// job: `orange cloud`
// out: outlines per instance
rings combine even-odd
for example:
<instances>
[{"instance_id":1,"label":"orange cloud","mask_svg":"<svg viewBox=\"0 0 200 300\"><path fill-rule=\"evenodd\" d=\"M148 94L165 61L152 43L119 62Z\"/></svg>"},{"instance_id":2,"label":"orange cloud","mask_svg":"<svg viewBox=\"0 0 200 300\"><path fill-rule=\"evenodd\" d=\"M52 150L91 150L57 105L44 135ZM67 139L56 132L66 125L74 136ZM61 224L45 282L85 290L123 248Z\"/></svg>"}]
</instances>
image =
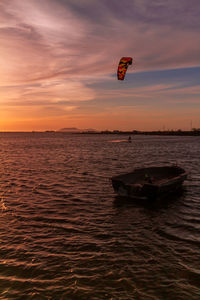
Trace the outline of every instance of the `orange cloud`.
<instances>
[{"instance_id":1,"label":"orange cloud","mask_svg":"<svg viewBox=\"0 0 200 300\"><path fill-rule=\"evenodd\" d=\"M41 128L48 126L65 127L67 120L90 127L111 126L116 128L117 124L123 127L123 122L131 125L131 118L142 124L142 118L156 124L152 116L147 114L152 108L159 117L158 107L183 102L189 106L189 102L198 105L199 93L199 86L189 87L164 82L141 87L134 85L124 89L116 84L114 88L107 89L95 87L94 83L100 81L112 84L115 79L111 76L116 73L117 64L121 56L128 55L133 56L133 68L128 71L136 73L142 70L154 70L200 66L200 36L198 28L199 20L193 7L190 8L191 17L185 8L187 3L183 1L181 10L171 1L150 1L127 1L127 9L120 1L113 6L113 1L71 0L67 1L37 0L2 0L0 4L0 102L3 128L25 128L31 129L34 123L41 124ZM120 98L125 102L125 107L119 105ZM195 113L191 107L191 114ZM170 109L168 106L168 118Z\"/></svg>"}]
</instances>

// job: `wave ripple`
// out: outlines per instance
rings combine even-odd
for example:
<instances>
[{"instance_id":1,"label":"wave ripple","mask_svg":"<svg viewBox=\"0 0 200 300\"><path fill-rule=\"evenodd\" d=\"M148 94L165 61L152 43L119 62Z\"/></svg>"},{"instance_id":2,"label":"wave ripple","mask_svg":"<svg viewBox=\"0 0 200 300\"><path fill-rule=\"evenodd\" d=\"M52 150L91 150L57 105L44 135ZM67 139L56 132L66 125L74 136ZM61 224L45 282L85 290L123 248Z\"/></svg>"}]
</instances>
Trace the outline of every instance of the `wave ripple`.
<instances>
[{"instance_id":1,"label":"wave ripple","mask_svg":"<svg viewBox=\"0 0 200 300\"><path fill-rule=\"evenodd\" d=\"M0 184L1 188L0 227L0 299L88 299L96 300L107 299L141 299L145 300L176 299L199 299L200 295L200 239L199 235L200 225L200 161L200 140L196 137L161 137L135 136L130 143L112 143L116 136L104 135L69 135L62 133L0 133L1 151L1 173ZM137 167L175 162L179 163L189 174L184 193L177 198L171 198L162 203L152 203L148 205L116 199L109 178L114 175Z\"/></svg>"}]
</instances>

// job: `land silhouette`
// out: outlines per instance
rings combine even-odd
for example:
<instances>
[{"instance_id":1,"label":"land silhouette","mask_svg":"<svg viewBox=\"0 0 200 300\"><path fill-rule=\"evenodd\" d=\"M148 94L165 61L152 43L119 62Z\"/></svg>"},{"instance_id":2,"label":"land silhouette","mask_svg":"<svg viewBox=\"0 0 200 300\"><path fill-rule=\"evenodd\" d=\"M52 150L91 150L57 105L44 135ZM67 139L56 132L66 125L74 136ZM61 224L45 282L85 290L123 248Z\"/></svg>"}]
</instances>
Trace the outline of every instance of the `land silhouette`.
<instances>
[{"instance_id":1,"label":"land silhouette","mask_svg":"<svg viewBox=\"0 0 200 300\"><path fill-rule=\"evenodd\" d=\"M183 136L200 136L200 128L193 128L190 130L180 130L182 129L174 130L163 130L147 131L131 130L127 131L115 130L105 130L99 131L91 128L87 129L81 129L73 127L71 128L63 128L54 132L72 133L77 134L75 133L88 134L114 134L119 135L123 134L132 135L156 135Z\"/></svg>"}]
</instances>

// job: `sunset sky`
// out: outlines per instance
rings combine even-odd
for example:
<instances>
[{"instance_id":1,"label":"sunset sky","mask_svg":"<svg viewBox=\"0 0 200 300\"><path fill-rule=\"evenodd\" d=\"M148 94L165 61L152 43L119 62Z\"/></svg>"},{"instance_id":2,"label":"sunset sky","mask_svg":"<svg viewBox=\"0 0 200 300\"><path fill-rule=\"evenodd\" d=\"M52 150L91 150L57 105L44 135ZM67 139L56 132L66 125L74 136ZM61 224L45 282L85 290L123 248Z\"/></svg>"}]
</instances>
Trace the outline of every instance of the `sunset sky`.
<instances>
[{"instance_id":1,"label":"sunset sky","mask_svg":"<svg viewBox=\"0 0 200 300\"><path fill-rule=\"evenodd\" d=\"M0 131L57 130L64 127L91 128L99 130L152 130L175 129L190 130L192 126L200 129L200 0L52 0L0 0ZM129 67L124 81L118 81L116 76L118 61L123 56L133 56L133 65Z\"/></svg>"}]
</instances>

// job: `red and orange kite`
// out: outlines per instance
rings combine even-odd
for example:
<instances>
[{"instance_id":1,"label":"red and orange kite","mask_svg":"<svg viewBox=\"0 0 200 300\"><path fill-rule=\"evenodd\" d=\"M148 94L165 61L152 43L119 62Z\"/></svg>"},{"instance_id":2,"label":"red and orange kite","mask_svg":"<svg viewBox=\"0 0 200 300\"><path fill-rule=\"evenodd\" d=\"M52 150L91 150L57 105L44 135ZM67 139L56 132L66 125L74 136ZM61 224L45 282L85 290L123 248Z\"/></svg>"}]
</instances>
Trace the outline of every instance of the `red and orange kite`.
<instances>
[{"instance_id":1,"label":"red and orange kite","mask_svg":"<svg viewBox=\"0 0 200 300\"><path fill-rule=\"evenodd\" d=\"M124 79L128 66L132 64L132 57L122 57L120 60L118 67L117 76L119 81L120 80L124 80Z\"/></svg>"}]
</instances>

